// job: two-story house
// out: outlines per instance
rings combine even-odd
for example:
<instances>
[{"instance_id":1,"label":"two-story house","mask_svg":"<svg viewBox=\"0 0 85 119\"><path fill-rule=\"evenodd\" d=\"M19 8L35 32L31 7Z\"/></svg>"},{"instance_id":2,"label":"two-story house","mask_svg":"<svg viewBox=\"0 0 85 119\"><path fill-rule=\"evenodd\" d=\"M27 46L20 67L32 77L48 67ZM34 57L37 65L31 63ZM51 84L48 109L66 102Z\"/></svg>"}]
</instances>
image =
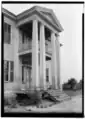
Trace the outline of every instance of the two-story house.
<instances>
[{"instance_id":1,"label":"two-story house","mask_svg":"<svg viewBox=\"0 0 85 119\"><path fill-rule=\"evenodd\" d=\"M59 37L59 33L63 31L63 29L57 18L54 13L53 10L37 6L35 6L30 9L19 14L20 15L15 15L7 10L3 8L2 7L3 21L3 40L2 38L4 45L4 84L5 90L7 86L10 87L11 85L12 87L15 82L19 84L27 85L29 89L42 89L40 88L46 89L48 83L55 89L61 89L60 69L60 48Z\"/></svg>"}]
</instances>

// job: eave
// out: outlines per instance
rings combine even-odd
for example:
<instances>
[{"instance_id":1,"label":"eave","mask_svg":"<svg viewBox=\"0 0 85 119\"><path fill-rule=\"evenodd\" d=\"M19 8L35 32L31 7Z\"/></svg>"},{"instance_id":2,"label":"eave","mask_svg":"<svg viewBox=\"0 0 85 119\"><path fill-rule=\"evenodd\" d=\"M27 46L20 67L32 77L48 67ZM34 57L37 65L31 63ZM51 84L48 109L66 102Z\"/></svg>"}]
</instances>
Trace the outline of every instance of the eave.
<instances>
[{"instance_id":1,"label":"eave","mask_svg":"<svg viewBox=\"0 0 85 119\"><path fill-rule=\"evenodd\" d=\"M17 23L21 22L20 21L25 19L28 18L33 15L37 15L42 18L42 19L53 27L56 31L61 32L61 29L58 27L57 27L55 23L50 22L50 20L49 20L41 13L36 10L32 10L34 11L28 13L27 15L25 12L25 17L23 14L21 18L21 14L20 16L17 16Z\"/></svg>"},{"instance_id":2,"label":"eave","mask_svg":"<svg viewBox=\"0 0 85 119\"><path fill-rule=\"evenodd\" d=\"M3 8L2 7L1 11L5 16L15 21L16 21L16 15L15 15L7 10Z\"/></svg>"}]
</instances>

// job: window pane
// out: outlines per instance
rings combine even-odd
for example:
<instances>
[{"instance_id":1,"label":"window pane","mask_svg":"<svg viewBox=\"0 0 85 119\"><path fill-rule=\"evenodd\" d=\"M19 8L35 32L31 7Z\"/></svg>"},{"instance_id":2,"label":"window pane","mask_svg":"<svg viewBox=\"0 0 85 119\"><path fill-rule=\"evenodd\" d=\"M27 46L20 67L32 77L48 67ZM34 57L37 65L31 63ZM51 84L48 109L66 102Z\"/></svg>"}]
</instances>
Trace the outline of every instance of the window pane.
<instances>
[{"instance_id":1,"label":"window pane","mask_svg":"<svg viewBox=\"0 0 85 119\"><path fill-rule=\"evenodd\" d=\"M9 62L5 60L4 63L4 81L8 81L8 74Z\"/></svg>"},{"instance_id":2,"label":"window pane","mask_svg":"<svg viewBox=\"0 0 85 119\"><path fill-rule=\"evenodd\" d=\"M10 37L11 37L9 32L7 38L7 43L10 44Z\"/></svg>"},{"instance_id":3,"label":"window pane","mask_svg":"<svg viewBox=\"0 0 85 119\"><path fill-rule=\"evenodd\" d=\"M10 63L10 70L12 71L14 68L14 62L12 60Z\"/></svg>"},{"instance_id":4,"label":"window pane","mask_svg":"<svg viewBox=\"0 0 85 119\"><path fill-rule=\"evenodd\" d=\"M8 33L10 33L10 29L11 29L10 25L8 25Z\"/></svg>"},{"instance_id":5,"label":"window pane","mask_svg":"<svg viewBox=\"0 0 85 119\"><path fill-rule=\"evenodd\" d=\"M46 76L48 76L48 67L46 70Z\"/></svg>"},{"instance_id":6,"label":"window pane","mask_svg":"<svg viewBox=\"0 0 85 119\"><path fill-rule=\"evenodd\" d=\"M8 72L4 72L4 81L8 81Z\"/></svg>"},{"instance_id":7,"label":"window pane","mask_svg":"<svg viewBox=\"0 0 85 119\"><path fill-rule=\"evenodd\" d=\"M8 61L4 61L4 71L8 71L8 67L9 69L8 65L9 67L8 62Z\"/></svg>"},{"instance_id":8,"label":"window pane","mask_svg":"<svg viewBox=\"0 0 85 119\"><path fill-rule=\"evenodd\" d=\"M11 36L11 26L9 24L5 23L4 24L4 43L6 43L10 44Z\"/></svg>"},{"instance_id":9,"label":"window pane","mask_svg":"<svg viewBox=\"0 0 85 119\"><path fill-rule=\"evenodd\" d=\"M7 25L8 24L4 23L4 31L7 32Z\"/></svg>"},{"instance_id":10,"label":"window pane","mask_svg":"<svg viewBox=\"0 0 85 119\"><path fill-rule=\"evenodd\" d=\"M4 43L8 43L8 33L6 32L4 32Z\"/></svg>"},{"instance_id":11,"label":"window pane","mask_svg":"<svg viewBox=\"0 0 85 119\"><path fill-rule=\"evenodd\" d=\"M14 78L13 72L10 72L10 82L13 82Z\"/></svg>"},{"instance_id":12,"label":"window pane","mask_svg":"<svg viewBox=\"0 0 85 119\"><path fill-rule=\"evenodd\" d=\"M22 66L22 84L24 81L24 66Z\"/></svg>"},{"instance_id":13,"label":"window pane","mask_svg":"<svg viewBox=\"0 0 85 119\"><path fill-rule=\"evenodd\" d=\"M25 35L24 37L24 32L22 32L22 43L24 43L24 39Z\"/></svg>"}]
</instances>

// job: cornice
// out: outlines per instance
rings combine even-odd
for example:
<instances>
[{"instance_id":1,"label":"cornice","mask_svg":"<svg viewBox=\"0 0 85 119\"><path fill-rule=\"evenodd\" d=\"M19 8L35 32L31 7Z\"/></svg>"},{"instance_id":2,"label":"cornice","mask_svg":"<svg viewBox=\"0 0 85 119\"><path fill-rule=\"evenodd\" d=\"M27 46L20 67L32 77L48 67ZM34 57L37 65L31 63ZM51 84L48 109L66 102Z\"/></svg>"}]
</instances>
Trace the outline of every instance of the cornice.
<instances>
[{"instance_id":1,"label":"cornice","mask_svg":"<svg viewBox=\"0 0 85 119\"><path fill-rule=\"evenodd\" d=\"M45 8L44 10L44 8L37 6L35 6L23 12L18 15L17 16L7 10L3 8L2 9L2 13L7 17L15 21L16 23L27 18L28 17L32 16L34 14L40 15L38 16L40 17L46 22L52 26L53 28L59 32L63 31L63 29L61 25L57 19L53 11L53 10ZM40 11L44 11L45 13L45 9L48 14L49 13L50 13L54 20L55 21L57 22L55 23L56 22L51 22L47 17L46 19L45 15L42 15L44 14ZM57 25L58 23L58 27Z\"/></svg>"},{"instance_id":2,"label":"cornice","mask_svg":"<svg viewBox=\"0 0 85 119\"><path fill-rule=\"evenodd\" d=\"M15 15L7 10L3 8L1 8L1 12L7 17L15 21L16 21L16 15Z\"/></svg>"}]
</instances>

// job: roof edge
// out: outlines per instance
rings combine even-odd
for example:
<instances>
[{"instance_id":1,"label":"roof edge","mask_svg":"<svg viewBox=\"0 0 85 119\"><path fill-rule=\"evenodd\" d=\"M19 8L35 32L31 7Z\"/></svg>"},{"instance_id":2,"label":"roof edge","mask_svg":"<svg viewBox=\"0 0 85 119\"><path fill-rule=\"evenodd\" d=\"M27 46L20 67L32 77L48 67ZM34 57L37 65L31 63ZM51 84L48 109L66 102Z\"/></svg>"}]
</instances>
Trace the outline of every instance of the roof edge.
<instances>
[{"instance_id":1,"label":"roof edge","mask_svg":"<svg viewBox=\"0 0 85 119\"><path fill-rule=\"evenodd\" d=\"M52 9L51 12L51 13L58 24L61 30L61 32L64 30L58 19L54 13Z\"/></svg>"},{"instance_id":2,"label":"roof edge","mask_svg":"<svg viewBox=\"0 0 85 119\"><path fill-rule=\"evenodd\" d=\"M14 20L16 20L16 15L12 13L6 9L2 7L1 10L2 13L7 16Z\"/></svg>"}]
</instances>

